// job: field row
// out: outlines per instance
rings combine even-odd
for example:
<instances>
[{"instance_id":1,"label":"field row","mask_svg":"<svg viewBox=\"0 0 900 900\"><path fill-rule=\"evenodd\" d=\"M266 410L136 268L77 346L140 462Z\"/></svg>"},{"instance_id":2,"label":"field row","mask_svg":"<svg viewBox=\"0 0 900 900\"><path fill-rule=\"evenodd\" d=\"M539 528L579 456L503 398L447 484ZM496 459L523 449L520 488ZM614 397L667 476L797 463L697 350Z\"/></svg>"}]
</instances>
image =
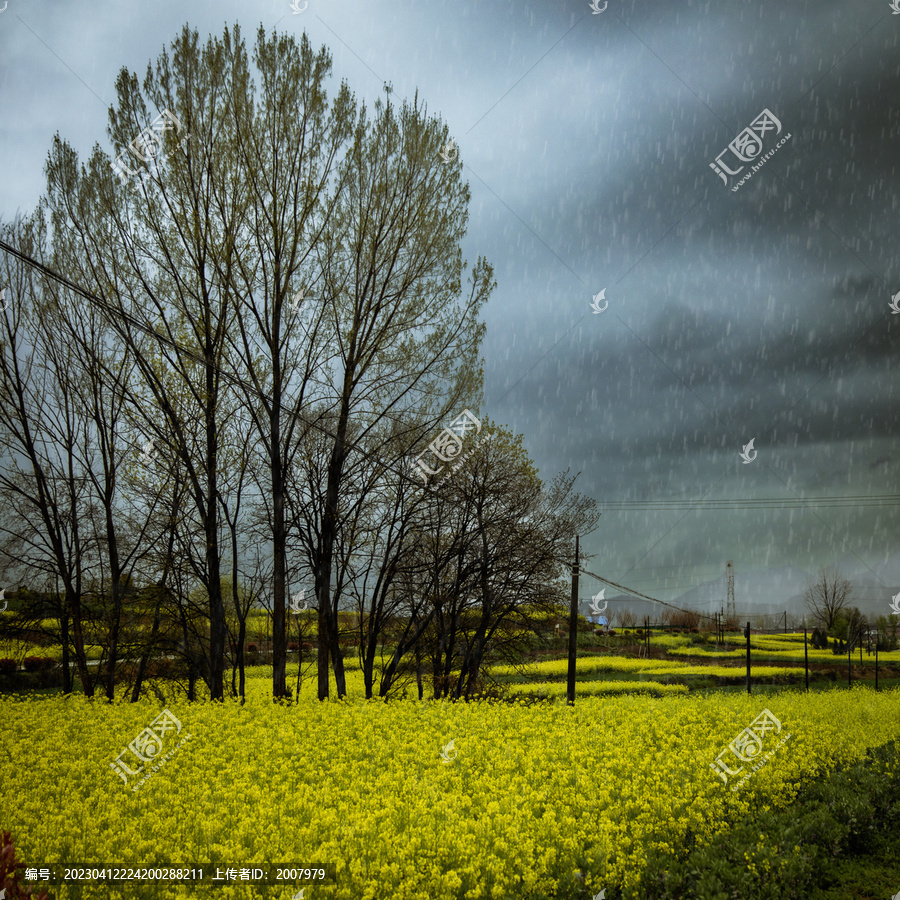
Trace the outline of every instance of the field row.
<instances>
[{"instance_id":1,"label":"field row","mask_svg":"<svg viewBox=\"0 0 900 900\"><path fill-rule=\"evenodd\" d=\"M576 706L352 701L272 705L268 678L252 677L246 705L170 702L181 729L162 740L166 751L189 734L191 739L136 792L113 770L116 757L137 762L127 749L161 712L161 703L101 704L83 700L0 698L6 753L0 755L0 782L16 787L3 815L28 865L62 861L150 864L289 862L335 863L337 882L316 888L315 896L367 900L388 896L402 900L573 897L616 885L634 899L649 850L675 851L690 833L702 844L758 804L788 808L799 785L900 735L900 692L859 689L812 694L684 696L668 689L660 699L634 696L580 699ZM762 741L769 751L788 733L791 739L735 793L713 770L716 759L767 707L780 725ZM192 896L187 888L145 889L130 895L148 900ZM251 887L223 887L216 897L257 897ZM85 890L83 897L107 897L109 892ZM576 894L577 871L584 875L584 888ZM271 894L286 899L295 888Z\"/></svg>"}]
</instances>

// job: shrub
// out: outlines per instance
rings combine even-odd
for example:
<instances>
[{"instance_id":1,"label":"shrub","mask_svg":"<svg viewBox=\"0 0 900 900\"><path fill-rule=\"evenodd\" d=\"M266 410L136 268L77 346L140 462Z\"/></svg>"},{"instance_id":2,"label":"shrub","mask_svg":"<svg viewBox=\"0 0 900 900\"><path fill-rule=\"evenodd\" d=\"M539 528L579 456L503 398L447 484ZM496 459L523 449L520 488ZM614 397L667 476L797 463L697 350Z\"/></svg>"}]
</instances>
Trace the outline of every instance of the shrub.
<instances>
[{"instance_id":1,"label":"shrub","mask_svg":"<svg viewBox=\"0 0 900 900\"><path fill-rule=\"evenodd\" d=\"M288 650L292 652L296 652L298 650L298 646L297 642L290 642L289 647L288 645Z\"/></svg>"},{"instance_id":2,"label":"shrub","mask_svg":"<svg viewBox=\"0 0 900 900\"><path fill-rule=\"evenodd\" d=\"M30 656L24 658L23 663L25 671L30 672L35 672L48 670L54 667L55 663L54 659L47 657Z\"/></svg>"},{"instance_id":3,"label":"shrub","mask_svg":"<svg viewBox=\"0 0 900 900\"><path fill-rule=\"evenodd\" d=\"M739 819L726 831L715 836L707 846L698 847L692 831L685 836L680 850L671 855L657 849L650 852L642 885L647 894L666 900L689 895L701 900L729 897L791 898L819 895L814 889L827 884L839 870L834 861L864 853L877 846L878 837L894 830L900 794L896 780L888 776L900 760L897 740L868 750L865 758L836 769L828 776L809 783L788 810L755 809L747 819Z\"/></svg>"},{"instance_id":4,"label":"shrub","mask_svg":"<svg viewBox=\"0 0 900 900\"><path fill-rule=\"evenodd\" d=\"M146 673L146 677L166 679L172 677L174 673L174 668L173 661L166 658L153 659L148 662Z\"/></svg>"},{"instance_id":5,"label":"shrub","mask_svg":"<svg viewBox=\"0 0 900 900\"><path fill-rule=\"evenodd\" d=\"M251 643L247 645L247 650L248 654L254 654L258 653L258 647L255 643Z\"/></svg>"},{"instance_id":6,"label":"shrub","mask_svg":"<svg viewBox=\"0 0 900 900\"><path fill-rule=\"evenodd\" d=\"M688 610L679 610L667 609L663 614L663 620L672 627L678 629L689 629L698 627L700 622L701 616L699 612Z\"/></svg>"},{"instance_id":7,"label":"shrub","mask_svg":"<svg viewBox=\"0 0 900 900\"><path fill-rule=\"evenodd\" d=\"M817 626L813 629L811 637L811 644L814 649L826 649L829 647L827 633L822 629Z\"/></svg>"},{"instance_id":8,"label":"shrub","mask_svg":"<svg viewBox=\"0 0 900 900\"><path fill-rule=\"evenodd\" d=\"M0 661L0 674L11 674L15 672L17 668L16 660L11 658L2 658Z\"/></svg>"}]
</instances>

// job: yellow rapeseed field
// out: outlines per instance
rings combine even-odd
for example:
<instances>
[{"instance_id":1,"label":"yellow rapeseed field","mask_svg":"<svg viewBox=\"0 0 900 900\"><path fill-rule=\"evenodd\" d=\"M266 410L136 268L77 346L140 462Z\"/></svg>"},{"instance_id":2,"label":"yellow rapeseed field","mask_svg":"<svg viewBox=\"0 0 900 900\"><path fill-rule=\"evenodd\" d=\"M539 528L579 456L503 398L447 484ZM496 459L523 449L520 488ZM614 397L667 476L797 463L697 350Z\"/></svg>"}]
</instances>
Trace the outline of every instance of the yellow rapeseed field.
<instances>
[{"instance_id":1,"label":"yellow rapeseed field","mask_svg":"<svg viewBox=\"0 0 900 900\"><path fill-rule=\"evenodd\" d=\"M307 889L304 898L424 900L581 896L618 884L633 899L649 848L677 849L689 828L704 842L757 802L772 807L790 806L799 784L900 735L900 691L842 690L810 694L582 698L575 706L484 703L319 701L304 698L292 706L271 704L268 679L251 677L247 704L170 701L168 707L181 723L181 733L164 738L167 751L187 734L191 736L139 791L132 791L110 767L118 755L164 708L159 700L136 704L0 697L0 782L3 788L2 827L13 832L21 858L31 867L56 862L246 866L264 862L336 864L337 881ZM721 751L768 706L792 738L739 791L733 792L709 768ZM55 889L56 896L165 898L207 896L193 887ZM218 888L215 898L257 898L261 892L248 884ZM292 898L299 885L269 890L263 896ZM450 763L440 754L453 741Z\"/></svg>"},{"instance_id":2,"label":"yellow rapeseed field","mask_svg":"<svg viewBox=\"0 0 900 900\"><path fill-rule=\"evenodd\" d=\"M745 668L730 666L698 666L673 660L640 659L620 656L607 655L601 656L580 657L577 661L577 677L598 673L607 672L643 675L741 677L745 675ZM527 678L565 677L568 669L568 659L542 661L519 668L518 673ZM758 678L803 673L803 668L770 666L755 666L751 666L751 673ZM515 668L510 666L496 666L491 671L493 675L509 676L517 673Z\"/></svg>"}]
</instances>

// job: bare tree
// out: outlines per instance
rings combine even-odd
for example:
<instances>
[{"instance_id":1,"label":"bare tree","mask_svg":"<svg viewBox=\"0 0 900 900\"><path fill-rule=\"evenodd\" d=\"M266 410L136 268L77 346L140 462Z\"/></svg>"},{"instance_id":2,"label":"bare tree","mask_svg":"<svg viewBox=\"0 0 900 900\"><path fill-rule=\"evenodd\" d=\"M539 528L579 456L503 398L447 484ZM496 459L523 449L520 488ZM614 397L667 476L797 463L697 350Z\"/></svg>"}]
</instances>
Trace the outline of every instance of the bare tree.
<instances>
[{"instance_id":1,"label":"bare tree","mask_svg":"<svg viewBox=\"0 0 900 900\"><path fill-rule=\"evenodd\" d=\"M823 567L815 579L810 579L804 593L804 603L812 618L822 624L826 630L830 633L843 609L849 605L852 598L852 583L840 574L836 567Z\"/></svg>"},{"instance_id":2,"label":"bare tree","mask_svg":"<svg viewBox=\"0 0 900 900\"><path fill-rule=\"evenodd\" d=\"M428 565L422 566L412 584L412 596L426 599L425 607L411 610L407 618L408 633L398 643L394 658L383 674L380 694L386 695L399 668L399 658L422 641L430 661L435 697L470 698L477 690L488 647L500 658L522 642L515 634L533 627L535 618L564 601L566 590L559 576L567 570L566 553L577 534L586 534L597 524L594 502L572 492L575 477L563 472L544 487L521 445L521 439L490 424L484 425L485 438L443 486L433 494L419 518L416 540Z\"/></svg>"},{"instance_id":3,"label":"bare tree","mask_svg":"<svg viewBox=\"0 0 900 900\"><path fill-rule=\"evenodd\" d=\"M471 272L469 297L462 296L463 261L458 247L465 231L470 192L460 179L461 164L443 165L438 154L448 135L438 119L428 117L417 100L400 108L377 101L374 122L363 121L341 170L342 191L321 243L322 289L332 311L335 346L333 375L324 390L325 401L336 422L326 469L324 510L321 529L310 564L315 579L319 618L319 699L329 696L328 657L330 649L338 696L345 695L343 664L337 649L338 605L331 591L339 510L354 442L365 442L387 420L406 422L414 444L426 430L466 404L478 404L482 375L477 356L484 329L477 316L494 287L492 266L480 258Z\"/></svg>"},{"instance_id":4,"label":"bare tree","mask_svg":"<svg viewBox=\"0 0 900 900\"><path fill-rule=\"evenodd\" d=\"M9 453L0 466L0 492L11 515L4 531L18 543L17 565L26 570L43 573L45 582L63 586L59 615L64 667L68 668L68 628L71 615L76 664L85 695L93 698L94 684L87 665L85 624L86 614L82 601L88 540L83 525L88 511L88 489L79 458L83 426L76 403L65 390L60 369L67 366L66 352L44 323L40 314L44 284L16 260L7 266L4 280L15 301L0 320L0 435ZM3 229L3 238L27 254L41 255L39 229L21 220Z\"/></svg>"},{"instance_id":5,"label":"bare tree","mask_svg":"<svg viewBox=\"0 0 900 900\"><path fill-rule=\"evenodd\" d=\"M229 113L235 120L233 151L240 165L242 183L238 202L225 193L221 200L221 219L235 223L238 230L228 255L214 260L223 283L228 283L240 310L233 342L251 422L263 461L259 488L267 500L267 526L272 545L273 649L273 697L287 697L285 619L287 564L286 488L294 455L307 425L303 415L315 397L315 376L328 352L330 308L317 283L314 260L321 247L320 238L342 188L342 176L332 178L339 150L353 136L357 108L345 83L329 107L325 90L332 59L324 47L315 55L305 32L298 42L281 34L268 37L260 25L254 59L262 77L257 93L250 82L242 83L240 93L232 88ZM236 217L229 207L234 201L243 207Z\"/></svg>"}]
</instances>

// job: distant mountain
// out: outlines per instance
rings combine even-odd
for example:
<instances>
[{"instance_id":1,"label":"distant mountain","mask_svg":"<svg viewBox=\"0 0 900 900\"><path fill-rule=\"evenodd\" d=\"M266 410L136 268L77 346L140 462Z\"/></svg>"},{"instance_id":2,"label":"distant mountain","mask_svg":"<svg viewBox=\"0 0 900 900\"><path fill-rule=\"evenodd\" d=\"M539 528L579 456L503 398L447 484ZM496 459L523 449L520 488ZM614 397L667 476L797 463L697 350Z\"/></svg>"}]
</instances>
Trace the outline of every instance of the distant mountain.
<instances>
[{"instance_id":1,"label":"distant mountain","mask_svg":"<svg viewBox=\"0 0 900 900\"><path fill-rule=\"evenodd\" d=\"M787 611L790 615L797 613L795 606L799 597L802 605L802 595L809 577L807 572L794 566L789 566L742 572L736 565L735 576L735 609L740 616L745 613L754 615ZM675 605L708 613L714 613L725 607L726 593L726 579L724 573L714 581L704 583L687 591L671 602Z\"/></svg>"},{"instance_id":2,"label":"distant mountain","mask_svg":"<svg viewBox=\"0 0 900 900\"><path fill-rule=\"evenodd\" d=\"M851 581L853 588L853 596L852 605L858 606L861 611L867 614L888 615L892 613L891 604L892 597L900 592L900 551L889 557L881 564L867 566L854 556L850 555L843 558L838 565L840 572Z\"/></svg>"},{"instance_id":3,"label":"distant mountain","mask_svg":"<svg viewBox=\"0 0 900 900\"><path fill-rule=\"evenodd\" d=\"M739 618L786 613L798 617L806 614L803 598L809 580L817 574L794 566L751 570L744 573L735 565L735 607ZM883 564L868 567L853 555L847 556L837 563L838 570L852 582L854 594L851 603L868 615L886 615L890 613L891 598L900 592L900 551L885 560ZM699 584L674 598L664 597L660 598L674 606L711 615L725 608L726 580L724 572L719 578ZM652 622L658 622L664 606L629 595L607 593L608 608L604 614L608 616L623 608L631 610L641 622L644 616L650 616ZM580 602L579 612L584 615L591 614L591 603ZM653 596L653 590L645 590L648 595Z\"/></svg>"}]
</instances>

